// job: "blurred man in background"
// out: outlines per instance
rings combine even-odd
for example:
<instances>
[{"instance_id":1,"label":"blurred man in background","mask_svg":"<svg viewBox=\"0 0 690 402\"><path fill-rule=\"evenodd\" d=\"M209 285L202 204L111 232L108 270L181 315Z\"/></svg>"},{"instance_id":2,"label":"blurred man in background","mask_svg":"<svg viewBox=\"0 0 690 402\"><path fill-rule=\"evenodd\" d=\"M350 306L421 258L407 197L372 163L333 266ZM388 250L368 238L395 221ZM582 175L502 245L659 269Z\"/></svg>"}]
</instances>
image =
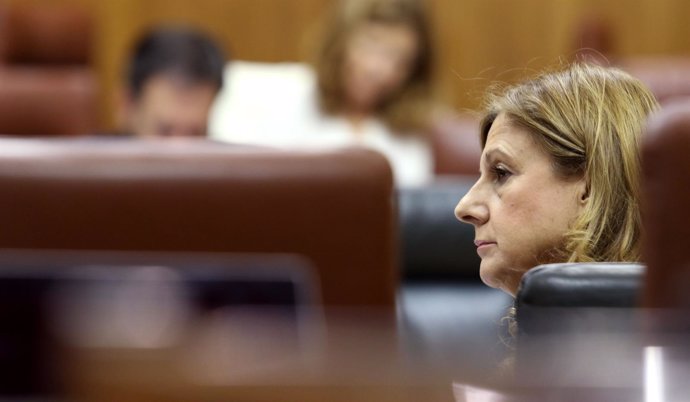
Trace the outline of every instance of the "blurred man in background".
<instances>
[{"instance_id":1,"label":"blurred man in background","mask_svg":"<svg viewBox=\"0 0 690 402\"><path fill-rule=\"evenodd\" d=\"M125 84L119 100L119 118L121 131L140 137L175 137L206 136L209 110L218 92L223 86L223 70L226 60L217 44L202 32L186 28L161 28L152 30L142 36L134 46L125 74Z\"/></svg>"}]
</instances>

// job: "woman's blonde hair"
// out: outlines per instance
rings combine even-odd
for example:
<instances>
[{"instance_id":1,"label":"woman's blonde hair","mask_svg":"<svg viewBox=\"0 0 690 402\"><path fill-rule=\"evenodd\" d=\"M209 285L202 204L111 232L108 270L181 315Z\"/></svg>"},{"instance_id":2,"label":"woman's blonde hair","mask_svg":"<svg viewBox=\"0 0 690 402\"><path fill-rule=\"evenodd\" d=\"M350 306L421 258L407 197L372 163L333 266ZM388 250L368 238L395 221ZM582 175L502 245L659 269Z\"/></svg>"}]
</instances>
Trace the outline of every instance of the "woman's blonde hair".
<instances>
[{"instance_id":1,"label":"woman's blonde hair","mask_svg":"<svg viewBox=\"0 0 690 402\"><path fill-rule=\"evenodd\" d=\"M609 261L638 261L640 256L641 221L639 207L640 164L639 143L644 124L649 114L658 108L658 103L648 89L638 80L618 69L578 63L558 72L547 74L510 88L501 95L494 96L489 100L488 111L481 125L481 140L484 147L492 123L499 114L505 114L511 123L527 129L543 149L551 156L555 172L564 178L584 178L587 186L587 202L582 212L573 223L564 243L563 250L558 250L558 258L570 262Z\"/></svg>"},{"instance_id":2,"label":"woman's blonde hair","mask_svg":"<svg viewBox=\"0 0 690 402\"><path fill-rule=\"evenodd\" d=\"M353 32L365 23L377 23L408 26L416 33L418 40L418 53L407 80L397 92L393 94L381 104L378 113L387 124L396 131L418 130L426 128L431 111L434 92L433 87L433 49L429 23L426 10L421 0L341 0L338 6L333 11L331 19L326 22L314 60L314 65L317 76L320 104L323 111L332 115L342 111L345 101L342 75L346 45Z\"/></svg>"}]
</instances>

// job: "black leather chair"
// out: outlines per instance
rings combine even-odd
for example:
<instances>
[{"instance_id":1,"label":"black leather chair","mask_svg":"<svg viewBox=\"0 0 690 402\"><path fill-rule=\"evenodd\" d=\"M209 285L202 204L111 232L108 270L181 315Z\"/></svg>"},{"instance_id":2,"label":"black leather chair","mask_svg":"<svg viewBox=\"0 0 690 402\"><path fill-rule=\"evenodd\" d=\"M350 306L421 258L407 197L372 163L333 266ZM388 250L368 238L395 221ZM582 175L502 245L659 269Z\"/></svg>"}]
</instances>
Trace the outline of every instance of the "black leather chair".
<instances>
[{"instance_id":1,"label":"black leather chair","mask_svg":"<svg viewBox=\"0 0 690 402\"><path fill-rule=\"evenodd\" d=\"M413 188L406 188L398 190L399 221L401 240L401 252L402 270L404 277L410 280L434 279L439 280L478 279L478 269L480 261L473 243L474 231L471 225L461 223L454 217L454 209L458 202L475 182L476 176L458 176L457 178L437 181L429 185Z\"/></svg>"},{"instance_id":2,"label":"black leather chair","mask_svg":"<svg viewBox=\"0 0 690 402\"><path fill-rule=\"evenodd\" d=\"M639 264L617 263L576 263L572 264L552 264L535 267L524 275L515 300L517 324L515 366L516 381L523 386L536 387L552 392L557 401L583 400L580 394L585 390L593 390L603 400L636 400L641 393L645 339L642 330L642 310L637 308L643 287L644 266Z\"/></svg>"},{"instance_id":3,"label":"black leather chair","mask_svg":"<svg viewBox=\"0 0 690 402\"><path fill-rule=\"evenodd\" d=\"M472 226L458 221L454 215L454 208L476 180L473 176L451 178L444 179L422 187L402 189L398 191L399 222L401 242L401 270L403 285L398 295L399 321L407 349L419 359L430 359L436 363L447 362L451 365L461 361L472 361L490 371L502 359L507 349L501 341L504 328L500 324L500 319L506 315L512 299L501 291L487 287L479 279L479 259L473 242L474 230Z\"/></svg>"},{"instance_id":4,"label":"black leather chair","mask_svg":"<svg viewBox=\"0 0 690 402\"><path fill-rule=\"evenodd\" d=\"M619 331L626 331L634 324L631 320L634 314L632 308L637 307L641 294L644 271L644 265L627 263L564 263L542 265L532 269L524 275L515 300L516 314L520 336L576 332L591 329Z\"/></svg>"}]
</instances>

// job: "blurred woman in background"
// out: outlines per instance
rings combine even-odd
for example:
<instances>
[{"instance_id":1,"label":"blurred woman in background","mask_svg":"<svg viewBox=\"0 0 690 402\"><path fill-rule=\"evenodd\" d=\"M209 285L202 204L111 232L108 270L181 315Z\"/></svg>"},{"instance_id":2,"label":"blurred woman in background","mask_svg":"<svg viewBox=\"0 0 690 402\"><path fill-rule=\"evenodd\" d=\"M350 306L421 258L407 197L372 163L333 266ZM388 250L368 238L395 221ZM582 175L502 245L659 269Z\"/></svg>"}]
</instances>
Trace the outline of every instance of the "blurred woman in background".
<instances>
[{"instance_id":1,"label":"blurred woman in background","mask_svg":"<svg viewBox=\"0 0 690 402\"><path fill-rule=\"evenodd\" d=\"M210 130L213 137L226 141L252 143L286 147L362 145L382 152L390 160L397 185L414 185L426 182L432 177L433 163L430 148L425 136L432 124L432 116L437 113L433 87L433 49L426 11L420 0L345 0L340 3L324 26L326 30L322 38L312 67L301 64L271 64L232 62L226 70L227 87L218 98L210 122Z\"/></svg>"}]
</instances>

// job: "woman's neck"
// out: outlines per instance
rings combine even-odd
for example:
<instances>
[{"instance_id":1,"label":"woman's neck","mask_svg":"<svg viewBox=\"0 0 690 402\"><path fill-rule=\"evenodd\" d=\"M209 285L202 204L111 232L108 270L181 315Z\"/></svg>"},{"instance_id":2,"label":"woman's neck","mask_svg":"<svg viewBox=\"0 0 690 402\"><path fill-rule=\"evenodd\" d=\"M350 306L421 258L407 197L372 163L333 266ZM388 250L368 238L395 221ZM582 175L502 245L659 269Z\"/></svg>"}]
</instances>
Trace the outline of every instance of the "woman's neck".
<instances>
[{"instance_id":1,"label":"woman's neck","mask_svg":"<svg viewBox=\"0 0 690 402\"><path fill-rule=\"evenodd\" d=\"M361 107L351 106L344 109L343 115L350 125L356 134L361 134L364 130L367 121L373 116L374 112L369 108Z\"/></svg>"},{"instance_id":2,"label":"woman's neck","mask_svg":"<svg viewBox=\"0 0 690 402\"><path fill-rule=\"evenodd\" d=\"M361 113L351 112L344 115L349 124L352 128L355 134L360 134L364 131L364 127L367 119L369 118L369 114Z\"/></svg>"}]
</instances>

